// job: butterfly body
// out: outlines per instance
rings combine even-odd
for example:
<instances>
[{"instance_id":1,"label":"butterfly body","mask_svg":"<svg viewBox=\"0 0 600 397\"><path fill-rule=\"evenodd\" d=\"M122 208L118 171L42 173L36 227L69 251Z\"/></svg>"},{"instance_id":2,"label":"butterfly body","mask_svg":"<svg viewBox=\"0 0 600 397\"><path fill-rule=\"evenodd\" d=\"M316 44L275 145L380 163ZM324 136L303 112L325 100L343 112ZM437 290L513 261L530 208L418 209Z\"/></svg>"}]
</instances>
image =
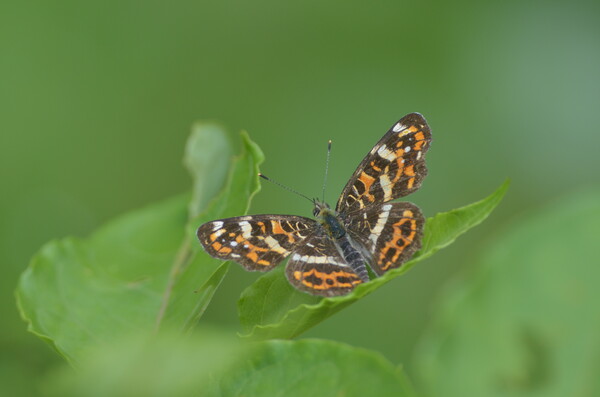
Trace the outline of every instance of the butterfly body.
<instances>
[{"instance_id":1,"label":"butterfly body","mask_svg":"<svg viewBox=\"0 0 600 397\"><path fill-rule=\"evenodd\" d=\"M319 200L313 200L315 219L289 215L262 215L244 216L211 221L200 226L197 233L199 240L210 255L223 260L232 260L253 271L269 271L289 256L286 275L291 284L299 290L316 295L331 296L347 294L358 285L369 281L367 265L379 276L405 262L420 248L423 227L425 219L417 206L408 202L389 202L418 190L427 172L424 156L431 142L430 130L424 118L419 113L411 113L398 120L364 158L344 188L334 210Z\"/></svg>"},{"instance_id":2,"label":"butterfly body","mask_svg":"<svg viewBox=\"0 0 600 397\"><path fill-rule=\"evenodd\" d=\"M365 265L366 259L359 251L360 248L355 248L356 245L349 236L344 225L342 220L337 212L331 209L328 204L315 200L315 208L313 212L315 214L317 221L329 239L334 242L336 248L344 260L355 272L363 282L369 281L368 272Z\"/></svg>"}]
</instances>

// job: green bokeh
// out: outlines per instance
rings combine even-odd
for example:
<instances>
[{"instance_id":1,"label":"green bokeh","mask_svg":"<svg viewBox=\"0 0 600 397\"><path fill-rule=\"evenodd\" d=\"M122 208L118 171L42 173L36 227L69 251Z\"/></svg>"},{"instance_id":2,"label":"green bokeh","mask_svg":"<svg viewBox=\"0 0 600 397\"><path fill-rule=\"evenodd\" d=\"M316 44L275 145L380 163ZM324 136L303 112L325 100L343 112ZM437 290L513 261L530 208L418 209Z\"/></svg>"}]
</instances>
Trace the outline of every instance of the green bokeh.
<instances>
[{"instance_id":1,"label":"green bokeh","mask_svg":"<svg viewBox=\"0 0 600 397\"><path fill-rule=\"evenodd\" d=\"M265 173L311 196L320 193L327 139L334 140L327 199L332 202L362 157L396 119L414 110L423 113L432 127L434 142L428 154L429 175L420 191L410 197L428 216L469 203L492 191L507 176L513 180L509 196L488 222L435 258L312 330L307 336L331 338L383 352L392 362L408 364L416 341L428 319L431 302L446 279L475 263L497 227L560 195L598 181L600 82L600 6L597 2L537 1L478 2L473 0L460 2L298 2L258 1L252 2L8 1L0 3L0 233L0 312L4 321L0 334L0 382L23 394L37 387L31 380L59 360L45 345L24 332L25 324L18 317L12 293L18 275L34 253L47 240L68 235L85 236L113 216L189 189L189 179L181 164L185 140L196 120L218 120L234 131L245 128L266 153ZM237 326L235 300L255 276L234 267L205 318L222 326ZM310 215L310 204L280 189L267 185L253 202L252 211Z\"/></svg>"}]
</instances>

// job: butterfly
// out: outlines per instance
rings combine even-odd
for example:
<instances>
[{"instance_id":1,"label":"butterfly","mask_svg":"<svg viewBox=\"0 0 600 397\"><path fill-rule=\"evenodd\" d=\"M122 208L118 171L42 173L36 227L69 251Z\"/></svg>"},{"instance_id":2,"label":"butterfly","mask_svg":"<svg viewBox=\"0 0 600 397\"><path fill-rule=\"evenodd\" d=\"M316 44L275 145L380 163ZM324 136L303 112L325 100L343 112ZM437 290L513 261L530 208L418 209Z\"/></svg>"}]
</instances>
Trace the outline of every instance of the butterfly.
<instances>
[{"instance_id":1,"label":"butterfly","mask_svg":"<svg viewBox=\"0 0 600 397\"><path fill-rule=\"evenodd\" d=\"M345 186L334 209L324 202L314 198L313 219L295 215L250 215L210 221L200 226L197 235L206 252L215 258L234 261L251 271L270 271L289 256L285 272L290 283L297 289L314 295L335 296L347 294L357 286L370 280L368 266L377 277L392 269L401 266L420 248L425 219L420 209L412 203L391 201L417 191L427 173L424 156L431 143L431 131L424 117L418 113L410 113L396 122L363 159Z\"/></svg>"}]
</instances>

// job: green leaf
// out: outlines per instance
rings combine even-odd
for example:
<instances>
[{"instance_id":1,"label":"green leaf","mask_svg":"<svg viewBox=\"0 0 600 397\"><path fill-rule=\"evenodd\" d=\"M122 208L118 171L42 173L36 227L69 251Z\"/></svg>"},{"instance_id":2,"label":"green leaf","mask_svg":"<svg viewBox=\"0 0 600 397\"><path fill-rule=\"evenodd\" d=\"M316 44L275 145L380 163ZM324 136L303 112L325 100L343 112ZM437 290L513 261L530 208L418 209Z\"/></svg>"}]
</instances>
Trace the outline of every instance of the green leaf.
<instances>
[{"instance_id":1,"label":"green leaf","mask_svg":"<svg viewBox=\"0 0 600 397\"><path fill-rule=\"evenodd\" d=\"M441 297L439 307L434 313L435 323L418 350L418 363L424 387L431 396L583 396L600 396L600 346L597 339L600 334L600 290L598 286L600 271L597 243L600 232L600 188L570 196L534 212L524 210L493 239L481 262L481 267L465 281L456 284Z\"/></svg>"},{"instance_id":2,"label":"green leaf","mask_svg":"<svg viewBox=\"0 0 600 397\"><path fill-rule=\"evenodd\" d=\"M389 397L415 396L402 370L385 359L381 354L335 342L319 340L285 341L270 341L257 344L244 344L238 339L230 339L221 333L202 331L183 337L170 333L152 336L146 335L134 335L120 338L105 348L96 347L85 355L79 371L63 368L50 374L43 388L54 396L203 396L207 397L230 396L333 396L357 397L368 396Z\"/></svg>"},{"instance_id":3,"label":"green leaf","mask_svg":"<svg viewBox=\"0 0 600 397\"><path fill-rule=\"evenodd\" d=\"M226 274L229 264L211 257L205 253L196 237L196 230L198 226L208 221L220 218L243 215L248 211L250 201L260 189L258 174L260 164L264 159L262 151L243 131L242 136L243 149L241 154L233 161L225 189L213 199L204 212L194 217L188 222L186 239L178 256L186 259L176 262L172 269L159 317L165 325L180 327L187 331L191 330L206 308L212 298L214 292Z\"/></svg>"},{"instance_id":4,"label":"green leaf","mask_svg":"<svg viewBox=\"0 0 600 397\"><path fill-rule=\"evenodd\" d=\"M204 211L207 204L219 191L226 180L229 167L228 163L231 155L231 146L226 135L220 126L210 123L196 123L192 128L192 132L186 144L183 162L192 176L193 182L193 188L192 199L189 206L190 217L194 218Z\"/></svg>"},{"instance_id":5,"label":"green leaf","mask_svg":"<svg viewBox=\"0 0 600 397\"><path fill-rule=\"evenodd\" d=\"M500 202L509 185L508 180L487 198L467 206L444 213L438 214L432 218L427 219L424 232L423 247L412 259L401 267L388 272L383 276L361 285L348 295L330 298L320 298L299 292L289 285L283 274L283 265L279 269L263 276L243 292L238 304L240 320L247 337L255 339L294 338L337 312L409 270L412 266L452 243L456 238L484 220Z\"/></svg>"},{"instance_id":6,"label":"green leaf","mask_svg":"<svg viewBox=\"0 0 600 397\"><path fill-rule=\"evenodd\" d=\"M164 396L211 396L210 387L214 390L213 379L222 377L253 351L252 347L241 344L239 338L228 336L222 332L202 330L183 337L177 332L165 332L158 334L140 332L130 335L120 335L107 346L96 346L86 352L77 371L65 365L50 372L44 380L43 387L45 396L131 397Z\"/></svg>"},{"instance_id":7,"label":"green leaf","mask_svg":"<svg viewBox=\"0 0 600 397\"><path fill-rule=\"evenodd\" d=\"M219 392L215 395L226 396L347 396L392 396L397 397L414 395L409 384L400 368L395 367L380 354L331 341L306 339L299 341L270 341L259 344L259 350L253 354L251 360L225 377L220 383Z\"/></svg>"},{"instance_id":8,"label":"green leaf","mask_svg":"<svg viewBox=\"0 0 600 397\"><path fill-rule=\"evenodd\" d=\"M45 340L70 361L77 361L87 348L108 343L119 335L167 326L183 330L191 328L202 313L227 270L227 265L211 258L202 251L195 239L193 230L204 220L243 213L247 210L249 200L259 189L258 164L264 159L259 148L243 133L242 152L232 163L225 187L201 214L189 219L190 194L186 194L123 216L105 225L87 239L69 238L48 243L34 257L20 279L16 294L21 315L29 324L29 330ZM223 133L215 128L197 129L195 134L205 134L216 139L206 139L204 145L195 147L196 157L201 157L202 151L214 161L212 166L196 162L192 170L195 185L214 192L224 183L213 176L214 166L227 167L227 157L220 160L213 156L213 150L222 150ZM196 191L191 207L196 208L207 201L207 194Z\"/></svg>"}]
</instances>

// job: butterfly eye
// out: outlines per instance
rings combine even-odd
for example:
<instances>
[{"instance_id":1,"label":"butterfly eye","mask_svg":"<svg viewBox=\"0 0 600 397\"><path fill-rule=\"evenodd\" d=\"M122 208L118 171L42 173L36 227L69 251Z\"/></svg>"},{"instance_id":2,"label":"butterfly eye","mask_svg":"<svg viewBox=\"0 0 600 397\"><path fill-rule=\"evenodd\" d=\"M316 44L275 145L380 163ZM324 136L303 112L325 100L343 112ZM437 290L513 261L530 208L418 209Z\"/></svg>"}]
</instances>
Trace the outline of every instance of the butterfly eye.
<instances>
[{"instance_id":1,"label":"butterfly eye","mask_svg":"<svg viewBox=\"0 0 600 397\"><path fill-rule=\"evenodd\" d=\"M315 207L313 210L313 214L316 218L317 217L320 211L318 207Z\"/></svg>"}]
</instances>

